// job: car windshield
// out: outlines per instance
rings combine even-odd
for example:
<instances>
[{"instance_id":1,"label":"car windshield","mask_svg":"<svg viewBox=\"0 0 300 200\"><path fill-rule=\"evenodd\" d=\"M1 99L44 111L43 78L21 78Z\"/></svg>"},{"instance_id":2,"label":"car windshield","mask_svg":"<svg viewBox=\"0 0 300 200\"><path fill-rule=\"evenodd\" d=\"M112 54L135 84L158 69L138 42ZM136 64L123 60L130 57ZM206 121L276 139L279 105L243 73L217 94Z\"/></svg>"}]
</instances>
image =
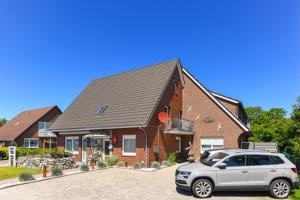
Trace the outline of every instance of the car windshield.
<instances>
[{"instance_id":1,"label":"car windshield","mask_svg":"<svg viewBox=\"0 0 300 200\"><path fill-rule=\"evenodd\" d=\"M206 159L201 161L201 163L208 166L212 166L219 161L228 156L228 154L220 152L218 153L217 153Z\"/></svg>"}]
</instances>

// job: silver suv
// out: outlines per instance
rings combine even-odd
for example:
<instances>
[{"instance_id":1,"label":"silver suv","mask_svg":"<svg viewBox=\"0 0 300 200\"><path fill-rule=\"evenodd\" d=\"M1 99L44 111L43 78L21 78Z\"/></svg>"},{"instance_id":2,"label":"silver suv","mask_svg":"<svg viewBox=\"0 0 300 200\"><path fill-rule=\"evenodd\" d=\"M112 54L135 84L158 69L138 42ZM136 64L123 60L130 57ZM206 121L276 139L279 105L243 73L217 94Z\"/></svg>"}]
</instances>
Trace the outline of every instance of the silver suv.
<instances>
[{"instance_id":1,"label":"silver suv","mask_svg":"<svg viewBox=\"0 0 300 200\"><path fill-rule=\"evenodd\" d=\"M214 191L265 191L269 191L271 196L275 198L282 199L287 198L292 190L298 186L297 169L283 154L275 153L269 153L256 151L228 150L213 155L206 160L202 160L201 162L189 164L179 167L176 171L176 184L178 188L185 189L191 191L195 197L202 198L207 198L211 196Z\"/></svg>"}]
</instances>

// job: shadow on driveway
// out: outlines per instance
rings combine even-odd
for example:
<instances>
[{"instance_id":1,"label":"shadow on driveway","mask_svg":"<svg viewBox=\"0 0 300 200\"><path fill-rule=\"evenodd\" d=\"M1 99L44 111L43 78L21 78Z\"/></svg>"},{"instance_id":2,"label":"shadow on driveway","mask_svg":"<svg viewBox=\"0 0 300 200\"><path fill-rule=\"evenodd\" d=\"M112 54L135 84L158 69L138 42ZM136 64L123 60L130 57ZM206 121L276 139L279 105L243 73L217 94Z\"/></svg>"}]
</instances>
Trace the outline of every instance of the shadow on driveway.
<instances>
[{"instance_id":1,"label":"shadow on driveway","mask_svg":"<svg viewBox=\"0 0 300 200\"><path fill-rule=\"evenodd\" d=\"M229 192L215 192L213 193L213 197L232 197L237 198L256 197L269 197L269 194L266 192L248 192L250 191L244 192L238 191L234 192L230 191L232 192L227 191ZM178 188L176 188L177 193L186 196L193 196L191 192Z\"/></svg>"}]
</instances>

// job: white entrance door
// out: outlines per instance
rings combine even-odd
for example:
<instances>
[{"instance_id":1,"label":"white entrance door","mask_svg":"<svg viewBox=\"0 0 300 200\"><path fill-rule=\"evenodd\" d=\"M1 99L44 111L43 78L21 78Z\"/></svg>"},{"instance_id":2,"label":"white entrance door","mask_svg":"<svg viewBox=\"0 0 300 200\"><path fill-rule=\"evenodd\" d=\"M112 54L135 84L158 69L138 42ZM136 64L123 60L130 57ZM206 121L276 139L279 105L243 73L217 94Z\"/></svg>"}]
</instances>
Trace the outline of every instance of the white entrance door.
<instances>
[{"instance_id":1,"label":"white entrance door","mask_svg":"<svg viewBox=\"0 0 300 200\"><path fill-rule=\"evenodd\" d=\"M83 163L87 163L88 159L87 158L87 139L83 137L82 140L82 161Z\"/></svg>"}]
</instances>

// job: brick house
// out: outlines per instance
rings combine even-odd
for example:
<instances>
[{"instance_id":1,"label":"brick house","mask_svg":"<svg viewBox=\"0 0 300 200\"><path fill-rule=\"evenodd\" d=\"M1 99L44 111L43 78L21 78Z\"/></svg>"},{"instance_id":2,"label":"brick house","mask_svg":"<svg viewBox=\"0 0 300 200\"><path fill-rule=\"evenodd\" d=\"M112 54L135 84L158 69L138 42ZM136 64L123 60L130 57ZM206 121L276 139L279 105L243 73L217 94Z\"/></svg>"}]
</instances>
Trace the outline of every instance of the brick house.
<instances>
[{"instance_id":1,"label":"brick house","mask_svg":"<svg viewBox=\"0 0 300 200\"><path fill-rule=\"evenodd\" d=\"M52 133L47 130L51 123L53 123L59 116L63 112L56 106L48 106L50 107L45 107L26 111L22 112L15 117L11 120L7 122L4 126L0 127L0 146L4 146L15 145L20 147L33 148L43 147L48 148L56 148L57 140L57 136L53 133Z\"/></svg>"},{"instance_id":2,"label":"brick house","mask_svg":"<svg viewBox=\"0 0 300 200\"><path fill-rule=\"evenodd\" d=\"M178 158L186 158L188 153L185 149L192 143L196 158L200 158L201 150L211 148L238 147L241 141L245 140L249 130L246 125L246 116L241 102L232 99L209 91L205 88L188 72L182 67L181 62L177 59L128 72L108 77L97 79L91 82L83 92L79 95L59 118L51 125L50 130L58 134L58 148L73 153L78 161L86 162L91 152L98 152L102 157L114 155L130 165L137 161L141 161L148 165L153 161L161 161L165 159L167 154L174 152ZM168 115L168 121L162 123L157 116L163 112Z\"/></svg>"}]
</instances>

